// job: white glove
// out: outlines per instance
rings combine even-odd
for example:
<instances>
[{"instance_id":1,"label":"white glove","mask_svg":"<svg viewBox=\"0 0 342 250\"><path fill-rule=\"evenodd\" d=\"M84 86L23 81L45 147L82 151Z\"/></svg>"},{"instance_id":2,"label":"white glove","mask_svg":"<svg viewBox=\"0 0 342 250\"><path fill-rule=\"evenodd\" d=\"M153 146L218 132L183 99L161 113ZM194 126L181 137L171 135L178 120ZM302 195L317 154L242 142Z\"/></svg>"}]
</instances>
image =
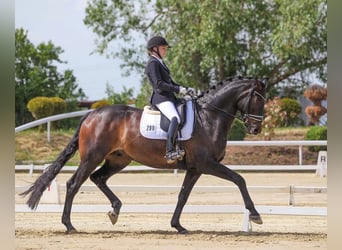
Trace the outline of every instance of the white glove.
<instances>
[{"instance_id":1,"label":"white glove","mask_svg":"<svg viewBox=\"0 0 342 250\"><path fill-rule=\"evenodd\" d=\"M187 93L190 95L195 95L196 92L194 88L188 87L187 89Z\"/></svg>"},{"instance_id":2,"label":"white glove","mask_svg":"<svg viewBox=\"0 0 342 250\"><path fill-rule=\"evenodd\" d=\"M187 89L184 87L180 86L179 89L179 93L183 95L186 95L187 93Z\"/></svg>"}]
</instances>

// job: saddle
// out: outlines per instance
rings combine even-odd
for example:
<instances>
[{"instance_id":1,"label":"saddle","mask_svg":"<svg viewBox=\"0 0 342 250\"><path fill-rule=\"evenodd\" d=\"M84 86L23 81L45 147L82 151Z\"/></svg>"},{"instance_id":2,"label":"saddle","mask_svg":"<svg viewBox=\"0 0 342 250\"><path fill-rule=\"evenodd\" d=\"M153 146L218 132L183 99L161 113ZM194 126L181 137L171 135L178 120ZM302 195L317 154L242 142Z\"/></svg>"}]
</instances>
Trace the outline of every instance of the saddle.
<instances>
[{"instance_id":1,"label":"saddle","mask_svg":"<svg viewBox=\"0 0 342 250\"><path fill-rule=\"evenodd\" d=\"M167 136L168 129L170 124L170 120L166 117L155 107L149 106L145 106L143 110L142 116L140 122L140 133L145 137L151 139L159 139L166 140ZM181 119L178 130L179 130L179 135L178 140L182 140L181 141L190 139L193 130L194 120L194 110L192 101L187 101L184 99L179 99L177 102L176 107Z\"/></svg>"}]
</instances>

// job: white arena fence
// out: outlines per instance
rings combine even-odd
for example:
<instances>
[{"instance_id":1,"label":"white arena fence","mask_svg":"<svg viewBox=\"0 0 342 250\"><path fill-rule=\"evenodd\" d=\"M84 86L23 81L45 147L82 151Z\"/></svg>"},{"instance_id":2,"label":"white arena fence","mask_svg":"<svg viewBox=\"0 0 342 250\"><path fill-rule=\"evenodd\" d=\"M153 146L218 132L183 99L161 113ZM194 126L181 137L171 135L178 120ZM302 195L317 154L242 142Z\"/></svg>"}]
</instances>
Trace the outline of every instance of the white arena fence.
<instances>
[{"instance_id":1,"label":"white arena fence","mask_svg":"<svg viewBox=\"0 0 342 250\"><path fill-rule=\"evenodd\" d=\"M289 195L287 206L256 206L260 214L277 215L316 216L327 216L327 207L295 206L295 194L327 194L327 187L298 186L290 185L288 186L248 186L249 192L270 193L284 193ZM249 211L240 205L185 205L183 213L199 213L207 214L211 213L234 214L243 214L242 231L249 232L253 229L249 219ZM41 204L39 204L35 212L50 213L62 213L63 209L63 204L61 204L59 195L61 191L66 191L66 184L57 184L55 178L50 187L44 192ZM157 192L161 193L174 192L179 192L180 186L158 186L148 185L144 186L138 185L110 185L109 188L114 192ZM141 204L124 204L121 210L124 213L173 213L176 205L155 204L151 205ZM322 161L325 164L308 166L307 165L295 166L244 166L238 165L229 167L235 170L264 171L270 170L273 171L294 171L303 170L316 171L317 175L318 166L325 166L326 161ZM93 204L73 204L72 211L78 213L87 213L92 212L97 213L111 211L111 205ZM194 186L193 192L227 193L238 192L238 188L234 186ZM46 166L22 166L16 166L16 170L30 170L31 175L34 169L43 171ZM145 166L129 166L125 169L129 171L150 171L153 169ZM15 204L15 212L33 212L24 204ZM82 185L79 191L89 191L87 192L99 191L95 185ZM26 190L29 186L16 186L16 192L19 193ZM64 171L74 172L76 167L64 166ZM43 197L46 203L44 204Z\"/></svg>"},{"instance_id":2,"label":"white arena fence","mask_svg":"<svg viewBox=\"0 0 342 250\"><path fill-rule=\"evenodd\" d=\"M327 216L327 207L295 206L295 194L327 194L327 187L296 186L290 185L288 186L248 186L249 192L272 193L284 193L289 195L287 206L256 206L260 214L278 215L315 216ZM184 213L202 213L206 214L211 213L238 214L243 214L242 231L249 233L252 229L249 219L249 211L242 206L238 205L186 205L184 208ZM50 187L44 192L41 204L38 205L36 212L50 213L62 213L63 209L63 204L61 204L59 195L61 191L66 191L66 184L57 184L55 178ZM109 188L114 192L157 192L161 193L174 192L179 192L180 186L158 186L148 185L144 186L138 185L110 185ZM121 211L125 213L173 213L176 205L155 204L151 205L141 204L132 204L126 205L124 204ZM317 166L309 167L303 166L247 166L243 167L239 166L235 166L235 170L247 170L259 171L270 170L284 170L288 172L290 167L297 172L299 168L309 170L317 170ZM93 212L97 213L111 211L111 205L79 204L73 204L72 212L86 213ZM238 188L234 186L194 186L193 192L227 193L238 192ZM15 204L15 212L33 212L24 204ZM79 191L89 191L87 192L99 191L95 185L82 185ZM153 169L145 166L129 166L128 168L138 171L150 170ZM16 194L27 190L28 186L16 186ZM75 171L76 167L71 167L65 166L65 171ZM28 169L28 166L16 166L16 169ZM39 166L39 170L43 170L46 166ZM44 204L44 198L46 203L53 203L51 204ZM31 168L31 173L33 173L33 168Z\"/></svg>"},{"instance_id":3,"label":"white arena fence","mask_svg":"<svg viewBox=\"0 0 342 250\"><path fill-rule=\"evenodd\" d=\"M322 207L294 206L294 194L302 193L313 194L327 193L327 187L319 187L297 186L290 185L288 186L248 186L249 192L276 193L288 193L289 197L288 206L256 206L260 214L275 215L315 216L327 216L327 207ZM249 232L252 230L251 224L249 221L249 211L245 209L243 205L185 205L183 213L215 214L219 213L226 214L243 214L242 231ZM60 203L59 193L66 190L66 185L57 184L54 179L52 186L56 188L50 188L44 192L41 204L39 204L35 212L50 213L62 213L64 205ZM121 212L126 213L142 213L146 214L153 213L173 213L176 205L164 204L127 204L122 206ZM160 193L169 192L179 192L180 186L167 186L115 185L110 185L109 188L114 192L156 192ZM73 204L72 212L81 213L94 213L107 212L112 209L110 205L96 204ZM193 192L227 193L232 192L238 192L238 188L234 186L195 186ZM15 211L23 213L32 212L25 204L15 204ZM95 185L85 185L80 187L80 191L99 191ZM16 186L16 192L21 192L27 189L27 186Z\"/></svg>"},{"instance_id":4,"label":"white arena fence","mask_svg":"<svg viewBox=\"0 0 342 250\"><path fill-rule=\"evenodd\" d=\"M320 151L318 155L317 164L315 165L225 165L233 170L238 171L275 171L279 172L283 171L287 172L294 171L313 171L322 178L327 176L327 151ZM15 171L28 171L30 176L32 176L34 171L42 171L50 164L40 165L28 164L30 165L15 165ZM131 165L123 169L122 172L152 171L171 171L168 169L158 169L146 166L138 165L140 166ZM64 166L61 170L61 172L75 172L78 166ZM307 141L277 141L280 143L289 143L296 142L302 143ZM239 145L249 146L250 141L241 141ZM177 174L178 170L176 169L173 173ZM276 141L272 141L273 144ZM258 142L263 142L261 141L255 141ZM265 142L270 142L269 140ZM233 142L228 142L229 144ZM100 166L96 167L99 168Z\"/></svg>"},{"instance_id":5,"label":"white arena fence","mask_svg":"<svg viewBox=\"0 0 342 250\"><path fill-rule=\"evenodd\" d=\"M292 185L288 185L286 186L248 186L248 191L255 193L284 193L289 195L288 205L295 205L294 195L299 193L304 194L314 193L318 194L327 193L327 187L298 186ZM168 186L146 185L109 185L108 187L114 192L125 192L148 193L159 193L180 192L180 186ZM239 192L238 187L236 186L194 186L192 192L203 193L228 193ZM99 191L98 187L94 185L81 185L79 192L95 192ZM66 184L59 184L55 183L57 184L57 189L58 195L61 191L66 192ZM28 186L16 186L15 192L20 193L27 190ZM59 198L51 201L54 203L60 203Z\"/></svg>"},{"instance_id":6,"label":"white arena fence","mask_svg":"<svg viewBox=\"0 0 342 250\"><path fill-rule=\"evenodd\" d=\"M199 214L243 214L242 228L240 229L244 232L252 232L252 226L249 220L249 211L240 205L185 205L182 213ZM281 215L304 216L327 216L327 208L321 207L306 207L284 206L260 206L256 205L255 207L261 215L265 214L270 215ZM147 214L166 213L173 214L176 205L144 205L138 204L126 205L124 204L121 209L121 213L133 213L135 214L140 213ZM89 205L74 204L72 207L72 213L106 213L113 208L109 205ZM60 204L40 204L35 212L48 213L62 213L64 205ZM21 205L15 204L15 212L24 212L22 213L32 212L26 205L20 204Z\"/></svg>"},{"instance_id":7,"label":"white arena fence","mask_svg":"<svg viewBox=\"0 0 342 250\"><path fill-rule=\"evenodd\" d=\"M43 118L35 121L30 122L26 124L19 126L15 128L15 133L34 127L47 123L47 138L49 143L50 141L50 134L51 122L63 119L71 118L75 117L82 116L93 110L91 109L89 110L85 110L72 112L68 113L60 114Z\"/></svg>"}]
</instances>

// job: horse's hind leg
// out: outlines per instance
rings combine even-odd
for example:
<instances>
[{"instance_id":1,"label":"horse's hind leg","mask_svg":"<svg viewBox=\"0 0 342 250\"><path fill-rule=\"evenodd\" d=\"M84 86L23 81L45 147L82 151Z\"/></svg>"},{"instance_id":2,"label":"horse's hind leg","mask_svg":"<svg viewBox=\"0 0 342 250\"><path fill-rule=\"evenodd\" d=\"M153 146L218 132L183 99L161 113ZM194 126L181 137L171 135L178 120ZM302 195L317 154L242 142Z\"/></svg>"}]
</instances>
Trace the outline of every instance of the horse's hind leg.
<instances>
[{"instance_id":1,"label":"horse's hind leg","mask_svg":"<svg viewBox=\"0 0 342 250\"><path fill-rule=\"evenodd\" d=\"M92 171L96 168L97 164L96 162L86 161L82 161L76 171L73 175L67 182L67 188L64 207L62 218L62 223L66 226L67 230L66 232L68 233L72 233L77 232L76 230L71 223L70 217L73 200L79 189L86 179L88 178Z\"/></svg>"},{"instance_id":2,"label":"horse's hind leg","mask_svg":"<svg viewBox=\"0 0 342 250\"><path fill-rule=\"evenodd\" d=\"M109 200L113 208L113 211L108 211L108 215L113 225L116 223L119 215L122 204L120 200L109 188L106 183L109 178L120 171L130 163L131 159L122 152L113 153L111 158L106 160L102 167L96 171L92 174L91 174L90 178L105 195Z\"/></svg>"}]
</instances>

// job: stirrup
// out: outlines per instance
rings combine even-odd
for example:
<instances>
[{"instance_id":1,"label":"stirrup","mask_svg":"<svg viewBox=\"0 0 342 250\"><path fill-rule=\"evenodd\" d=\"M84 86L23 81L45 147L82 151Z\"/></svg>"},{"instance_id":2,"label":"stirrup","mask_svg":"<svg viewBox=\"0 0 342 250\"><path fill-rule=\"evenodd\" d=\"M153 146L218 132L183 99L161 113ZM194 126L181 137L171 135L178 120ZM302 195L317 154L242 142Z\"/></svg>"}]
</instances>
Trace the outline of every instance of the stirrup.
<instances>
[{"instance_id":1,"label":"stirrup","mask_svg":"<svg viewBox=\"0 0 342 250\"><path fill-rule=\"evenodd\" d=\"M167 164L168 163L173 163L177 161L179 156L178 157L178 153L175 151L169 151L171 152L166 152L165 156Z\"/></svg>"},{"instance_id":2,"label":"stirrup","mask_svg":"<svg viewBox=\"0 0 342 250\"><path fill-rule=\"evenodd\" d=\"M169 151L168 153L167 151L165 157L167 162L168 163L170 164L171 163L177 162L176 161L178 157L178 156L177 152L173 151Z\"/></svg>"},{"instance_id":3,"label":"stirrup","mask_svg":"<svg viewBox=\"0 0 342 250\"><path fill-rule=\"evenodd\" d=\"M185 156L185 151L181 149L178 148L176 151L171 151L166 153L165 157L167 161L167 163L173 163L177 161L175 160L183 160L184 154Z\"/></svg>"}]
</instances>

